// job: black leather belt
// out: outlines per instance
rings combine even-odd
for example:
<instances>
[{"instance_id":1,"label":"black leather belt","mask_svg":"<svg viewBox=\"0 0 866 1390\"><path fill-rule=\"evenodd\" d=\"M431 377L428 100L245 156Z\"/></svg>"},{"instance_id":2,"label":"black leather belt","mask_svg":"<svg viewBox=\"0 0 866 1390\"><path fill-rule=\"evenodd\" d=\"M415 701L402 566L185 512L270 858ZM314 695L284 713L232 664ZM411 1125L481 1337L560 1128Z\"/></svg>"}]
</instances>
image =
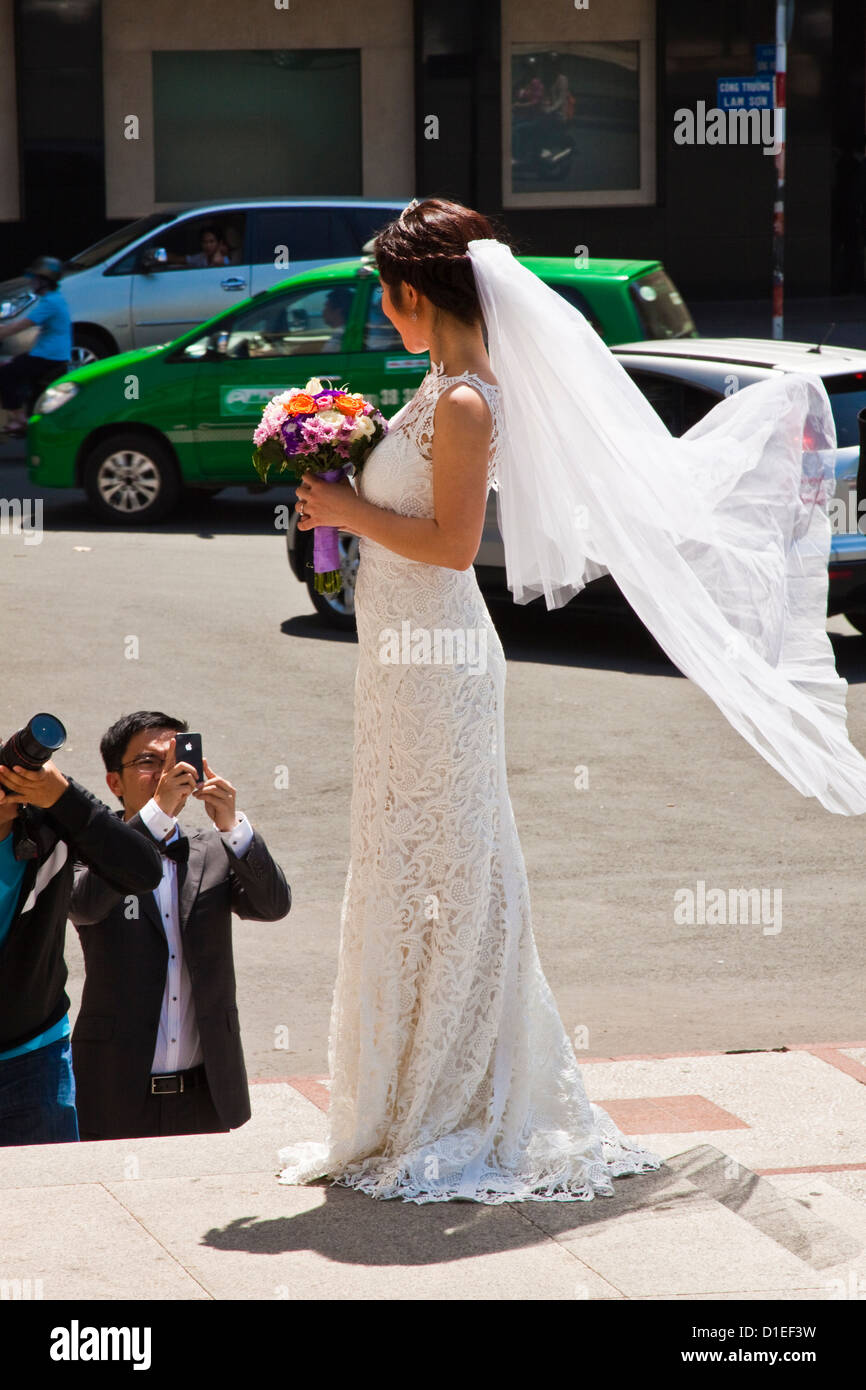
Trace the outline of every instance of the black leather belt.
<instances>
[{"instance_id":1,"label":"black leather belt","mask_svg":"<svg viewBox=\"0 0 866 1390\"><path fill-rule=\"evenodd\" d=\"M152 1074L150 1080L150 1094L157 1095L178 1094L206 1083L205 1065L201 1064L191 1069L169 1074Z\"/></svg>"}]
</instances>

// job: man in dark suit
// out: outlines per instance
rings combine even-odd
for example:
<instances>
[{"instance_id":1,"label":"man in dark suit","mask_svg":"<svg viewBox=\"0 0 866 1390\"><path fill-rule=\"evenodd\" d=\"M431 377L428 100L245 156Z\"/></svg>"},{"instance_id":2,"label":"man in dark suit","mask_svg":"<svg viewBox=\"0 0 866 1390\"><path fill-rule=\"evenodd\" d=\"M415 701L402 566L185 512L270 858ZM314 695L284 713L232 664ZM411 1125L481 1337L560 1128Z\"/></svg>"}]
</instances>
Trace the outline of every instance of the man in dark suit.
<instances>
[{"instance_id":1,"label":"man in dark suit","mask_svg":"<svg viewBox=\"0 0 866 1390\"><path fill-rule=\"evenodd\" d=\"M139 711L116 722L100 741L108 786L122 802L125 821L135 817L159 843L164 856L162 881L154 891L125 898L88 867L78 868L69 915L80 933L86 973L81 1006L71 1039L81 1139L98 1139L223 1131L243 1125L251 1115L236 1003L231 926L232 911L242 918L276 922L290 910L291 894L281 869L272 859L261 837L235 808L235 789L203 762L204 780L198 784L195 767L176 758L176 735L187 732L187 724L157 711ZM203 802L215 829L182 835L175 820L190 795Z\"/></svg>"}]
</instances>

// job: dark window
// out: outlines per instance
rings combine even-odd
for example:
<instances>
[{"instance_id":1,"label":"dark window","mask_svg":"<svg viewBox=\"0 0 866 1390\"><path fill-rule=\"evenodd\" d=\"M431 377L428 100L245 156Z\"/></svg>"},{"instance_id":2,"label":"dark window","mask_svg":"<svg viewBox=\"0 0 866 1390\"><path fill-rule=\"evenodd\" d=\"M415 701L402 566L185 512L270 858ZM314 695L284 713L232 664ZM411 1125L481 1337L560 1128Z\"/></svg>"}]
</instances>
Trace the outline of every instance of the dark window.
<instances>
[{"instance_id":1,"label":"dark window","mask_svg":"<svg viewBox=\"0 0 866 1390\"><path fill-rule=\"evenodd\" d=\"M269 296L240 312L228 323L187 344L183 350L184 356L194 359L218 355L230 359L263 359L299 355L329 355L341 352L343 335L351 311L355 290L353 285L326 283L315 286L307 286L289 293Z\"/></svg>"},{"instance_id":2,"label":"dark window","mask_svg":"<svg viewBox=\"0 0 866 1390\"><path fill-rule=\"evenodd\" d=\"M141 269L148 254L159 248L165 250L168 258L163 262L149 264L149 270L158 273L188 269L225 268L246 264L245 239L245 212L230 208L181 220L161 229L137 251L137 269Z\"/></svg>"},{"instance_id":3,"label":"dark window","mask_svg":"<svg viewBox=\"0 0 866 1390\"><path fill-rule=\"evenodd\" d=\"M382 296L382 285L376 285L371 292L365 328L363 345L365 350L385 352L398 349L402 352L406 351L399 333L384 313L381 306Z\"/></svg>"},{"instance_id":4,"label":"dark window","mask_svg":"<svg viewBox=\"0 0 866 1390\"><path fill-rule=\"evenodd\" d=\"M397 218L402 210L403 205L396 205L392 208L352 208L345 210L351 225L353 238L356 248L350 255L360 254L364 244L391 222Z\"/></svg>"},{"instance_id":5,"label":"dark window","mask_svg":"<svg viewBox=\"0 0 866 1390\"><path fill-rule=\"evenodd\" d=\"M700 420L722 398L713 392L681 381L661 373L627 368L630 376L643 393L672 435L679 437Z\"/></svg>"},{"instance_id":6,"label":"dark window","mask_svg":"<svg viewBox=\"0 0 866 1390\"><path fill-rule=\"evenodd\" d=\"M302 197L362 196L361 121L361 56L359 47L280 49L279 42L291 42L294 30L289 16L268 26L270 45L267 49L156 50L151 54L155 201ZM359 35L364 23L354 25Z\"/></svg>"},{"instance_id":7,"label":"dark window","mask_svg":"<svg viewBox=\"0 0 866 1390\"><path fill-rule=\"evenodd\" d=\"M368 209L348 206L324 208L277 208L260 210L255 216L253 259L256 264L273 264L280 248L287 248L289 263L287 275L291 273L291 262L360 258L365 243L402 209Z\"/></svg>"},{"instance_id":8,"label":"dark window","mask_svg":"<svg viewBox=\"0 0 866 1390\"><path fill-rule=\"evenodd\" d=\"M830 399L837 433L837 443L840 448L859 444L859 429L857 417L858 411L866 406L866 373L857 373L824 378L824 383Z\"/></svg>"},{"instance_id":9,"label":"dark window","mask_svg":"<svg viewBox=\"0 0 866 1390\"><path fill-rule=\"evenodd\" d=\"M332 251L332 243L338 239L332 236L332 218L329 209L312 208L277 208L261 210L256 214L253 251L253 261L257 264L282 264L287 254L286 276L291 275L292 262L326 260L341 253Z\"/></svg>"},{"instance_id":10,"label":"dark window","mask_svg":"<svg viewBox=\"0 0 866 1390\"><path fill-rule=\"evenodd\" d=\"M562 282L549 284L554 290L581 312L595 330L603 337L603 331L601 323L594 313L587 299L573 284Z\"/></svg>"}]
</instances>

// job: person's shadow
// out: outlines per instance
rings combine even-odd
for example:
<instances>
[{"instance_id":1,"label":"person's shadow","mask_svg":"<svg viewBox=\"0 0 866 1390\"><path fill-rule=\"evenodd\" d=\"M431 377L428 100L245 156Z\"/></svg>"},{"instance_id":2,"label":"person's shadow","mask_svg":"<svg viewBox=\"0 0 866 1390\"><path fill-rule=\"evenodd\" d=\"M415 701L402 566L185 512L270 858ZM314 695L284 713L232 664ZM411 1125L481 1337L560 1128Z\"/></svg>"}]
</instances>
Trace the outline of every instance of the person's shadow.
<instances>
[{"instance_id":1,"label":"person's shadow","mask_svg":"<svg viewBox=\"0 0 866 1390\"><path fill-rule=\"evenodd\" d=\"M527 1248L579 1229L618 1219L624 1212L682 1205L694 1200L703 1200L702 1194L681 1183L673 1172L664 1165L658 1170L616 1180L614 1195L587 1201L514 1202L495 1205L457 1201L417 1204L400 1200L373 1200L365 1194L330 1183L325 1179L308 1187L327 1187L323 1204L295 1215L266 1219L250 1215L238 1217L225 1226L212 1228L202 1236L201 1244L217 1250L265 1255L313 1250L333 1263L374 1266L443 1264L469 1258Z\"/></svg>"}]
</instances>

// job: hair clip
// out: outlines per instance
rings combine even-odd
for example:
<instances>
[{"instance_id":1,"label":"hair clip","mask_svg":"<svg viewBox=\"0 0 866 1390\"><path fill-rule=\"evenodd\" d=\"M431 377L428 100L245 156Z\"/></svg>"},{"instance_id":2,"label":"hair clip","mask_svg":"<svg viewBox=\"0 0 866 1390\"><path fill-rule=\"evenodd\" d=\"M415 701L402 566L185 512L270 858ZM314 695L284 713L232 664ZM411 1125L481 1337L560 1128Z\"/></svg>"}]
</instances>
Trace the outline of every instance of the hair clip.
<instances>
[{"instance_id":1,"label":"hair clip","mask_svg":"<svg viewBox=\"0 0 866 1390\"><path fill-rule=\"evenodd\" d=\"M403 221L407 213L420 204L420 200L418 198L414 198L402 211L398 220Z\"/></svg>"}]
</instances>

